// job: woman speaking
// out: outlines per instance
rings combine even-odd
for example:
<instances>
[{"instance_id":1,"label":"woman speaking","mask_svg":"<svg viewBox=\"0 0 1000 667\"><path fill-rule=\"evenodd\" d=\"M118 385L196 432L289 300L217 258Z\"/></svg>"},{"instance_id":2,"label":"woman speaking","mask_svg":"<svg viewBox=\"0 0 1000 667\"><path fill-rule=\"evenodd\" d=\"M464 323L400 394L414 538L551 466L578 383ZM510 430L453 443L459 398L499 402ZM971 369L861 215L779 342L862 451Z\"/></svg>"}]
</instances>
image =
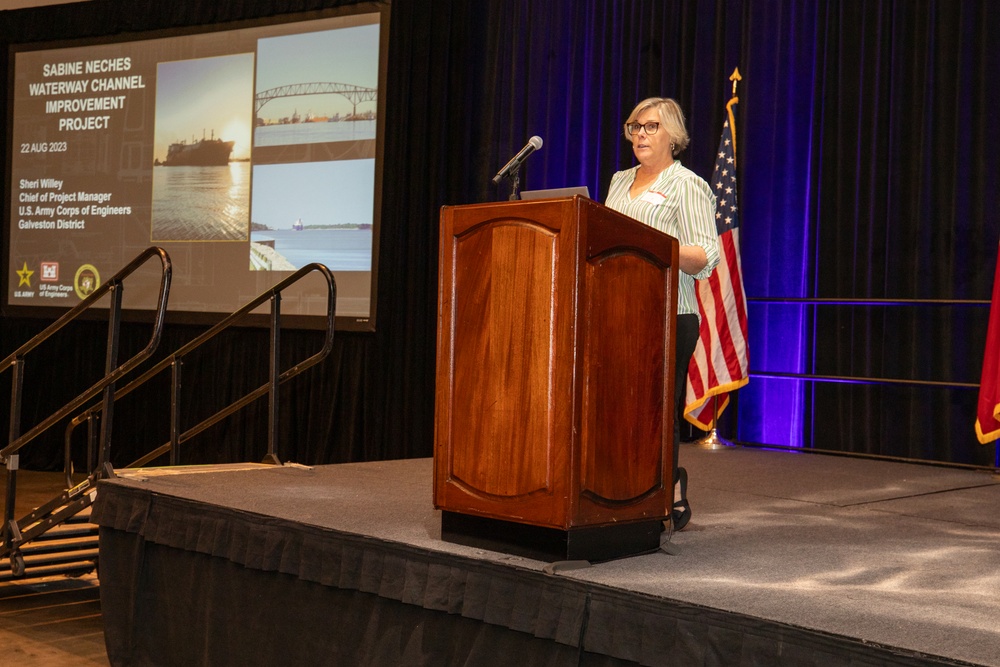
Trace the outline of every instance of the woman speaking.
<instances>
[{"instance_id":1,"label":"woman speaking","mask_svg":"<svg viewBox=\"0 0 1000 667\"><path fill-rule=\"evenodd\" d=\"M687 369L696 344L699 330L699 319L694 280L708 277L719 261L718 238L714 222L715 196L706 182L681 164L675 157L690 144L683 113L676 101L666 98L649 98L639 103L630 114L624 126L626 140L630 140L638 165L613 175L605 205L676 238L679 243L678 309L676 335L675 413L673 443L675 493L671 518L675 531L684 528L692 514L686 495L687 472L678 466L680 424L683 414Z\"/></svg>"}]
</instances>

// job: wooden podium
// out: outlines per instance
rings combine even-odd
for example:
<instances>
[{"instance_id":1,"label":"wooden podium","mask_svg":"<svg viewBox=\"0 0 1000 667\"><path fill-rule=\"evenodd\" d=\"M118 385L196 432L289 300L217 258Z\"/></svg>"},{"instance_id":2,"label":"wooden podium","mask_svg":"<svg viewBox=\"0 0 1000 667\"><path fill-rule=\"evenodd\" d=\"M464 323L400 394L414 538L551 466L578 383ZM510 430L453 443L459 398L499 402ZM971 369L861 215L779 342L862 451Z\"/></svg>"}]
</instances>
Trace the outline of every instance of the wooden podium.
<instances>
[{"instance_id":1,"label":"wooden podium","mask_svg":"<svg viewBox=\"0 0 1000 667\"><path fill-rule=\"evenodd\" d=\"M448 207L441 211L434 465L434 506L442 511L442 539L547 560L605 560L657 550L663 521L669 514L673 499L673 389L678 241L587 198L579 197Z\"/></svg>"}]
</instances>

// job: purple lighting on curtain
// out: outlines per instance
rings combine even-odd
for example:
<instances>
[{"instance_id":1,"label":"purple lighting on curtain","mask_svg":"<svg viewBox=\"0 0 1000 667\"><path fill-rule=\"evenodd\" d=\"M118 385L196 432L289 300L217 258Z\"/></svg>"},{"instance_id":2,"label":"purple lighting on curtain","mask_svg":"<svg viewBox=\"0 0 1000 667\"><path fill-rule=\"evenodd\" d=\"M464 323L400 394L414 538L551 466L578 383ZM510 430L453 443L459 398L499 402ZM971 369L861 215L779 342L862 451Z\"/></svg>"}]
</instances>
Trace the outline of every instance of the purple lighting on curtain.
<instances>
[{"instance_id":1,"label":"purple lighting on curtain","mask_svg":"<svg viewBox=\"0 0 1000 667\"><path fill-rule=\"evenodd\" d=\"M751 37L772 45L766 49L760 44L745 45L746 63L743 140L738 145L740 165L747 194L742 198L746 222L743 237L747 297L774 295L789 297L810 297L812 205L813 126L813 88L815 80L815 9L803 3L769 3L751 14ZM739 392L738 440L801 447L804 443L803 430L806 393L809 383L797 379L752 377L748 385ZM751 368L787 373L806 373L808 306L796 304L751 303L748 312Z\"/></svg>"},{"instance_id":2,"label":"purple lighting on curtain","mask_svg":"<svg viewBox=\"0 0 1000 667\"><path fill-rule=\"evenodd\" d=\"M512 37L498 42L495 117L493 138L499 155L512 155L532 133L543 137L546 146L525 165L523 190L587 184L594 199L603 199L612 172L635 164L629 145L622 138L621 123L636 102L651 95L677 98L687 113L691 144L681 160L700 175L711 173L721 112L732 91L727 77L737 65L743 73L738 151L742 181L746 184L744 246L747 296L811 297L813 128L816 9L786 2L757 4L751 12L744 0L709 3L664 3L660 0L639 0L628 4L596 2L553 3L542 10L527 1L495 6L496 33ZM758 378L739 392L737 433L726 434L741 440L802 447L807 382L780 378ZM781 373L807 372L808 304L750 304L750 367Z\"/></svg>"}]
</instances>

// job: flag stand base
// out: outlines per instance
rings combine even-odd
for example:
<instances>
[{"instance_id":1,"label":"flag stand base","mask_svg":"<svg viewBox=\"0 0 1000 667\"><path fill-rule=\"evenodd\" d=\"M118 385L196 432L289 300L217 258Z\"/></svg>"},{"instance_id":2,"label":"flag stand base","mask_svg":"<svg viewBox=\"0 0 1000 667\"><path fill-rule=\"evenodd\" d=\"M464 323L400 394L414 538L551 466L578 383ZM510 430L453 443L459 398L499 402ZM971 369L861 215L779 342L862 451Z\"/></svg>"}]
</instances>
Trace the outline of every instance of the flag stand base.
<instances>
[{"instance_id":1,"label":"flag stand base","mask_svg":"<svg viewBox=\"0 0 1000 667\"><path fill-rule=\"evenodd\" d=\"M713 427L705 436L700 439L692 443L699 448L712 450L719 449L723 449L729 447L735 447L734 443L723 438L718 435L717 429Z\"/></svg>"},{"instance_id":2,"label":"flag stand base","mask_svg":"<svg viewBox=\"0 0 1000 667\"><path fill-rule=\"evenodd\" d=\"M722 449L735 446L733 442L727 440L718 435L717 427L719 412L719 394L713 395L713 416L712 425L707 434L700 439L692 443L699 448L713 450Z\"/></svg>"}]
</instances>

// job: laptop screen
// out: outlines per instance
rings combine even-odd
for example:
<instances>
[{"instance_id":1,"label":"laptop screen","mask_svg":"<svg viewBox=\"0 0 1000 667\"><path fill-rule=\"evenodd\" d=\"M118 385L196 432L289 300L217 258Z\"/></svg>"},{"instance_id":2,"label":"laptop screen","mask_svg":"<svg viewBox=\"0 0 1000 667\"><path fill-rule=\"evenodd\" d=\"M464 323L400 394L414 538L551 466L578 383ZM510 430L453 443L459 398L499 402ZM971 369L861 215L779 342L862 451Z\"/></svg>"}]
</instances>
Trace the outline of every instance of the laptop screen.
<instances>
[{"instance_id":1,"label":"laptop screen","mask_svg":"<svg viewBox=\"0 0 1000 667\"><path fill-rule=\"evenodd\" d=\"M553 198L570 197L576 195L581 195L589 198L589 188L585 186L572 187L523 191L519 194L522 200L529 200Z\"/></svg>"}]
</instances>

